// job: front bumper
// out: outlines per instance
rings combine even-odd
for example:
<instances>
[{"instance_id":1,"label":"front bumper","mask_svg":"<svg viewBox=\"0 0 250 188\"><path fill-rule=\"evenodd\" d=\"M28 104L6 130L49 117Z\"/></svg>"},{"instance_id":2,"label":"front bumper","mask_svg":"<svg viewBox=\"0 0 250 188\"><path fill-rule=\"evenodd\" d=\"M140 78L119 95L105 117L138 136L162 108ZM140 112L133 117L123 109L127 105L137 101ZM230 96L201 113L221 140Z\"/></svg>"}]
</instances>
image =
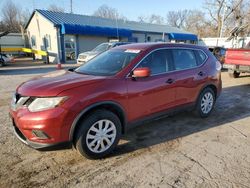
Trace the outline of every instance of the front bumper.
<instances>
[{"instance_id":1,"label":"front bumper","mask_svg":"<svg viewBox=\"0 0 250 188\"><path fill-rule=\"evenodd\" d=\"M61 108L57 108L49 110L43 112L33 113L29 112L26 108L15 111L10 110L10 116L15 134L20 141L25 144L35 149L40 150L52 150L70 148L72 145L69 139L69 133L68 129L70 124L68 119L65 117L69 117L67 111ZM39 133L37 136L36 132L43 133L47 137L40 137Z\"/></svg>"},{"instance_id":2,"label":"front bumper","mask_svg":"<svg viewBox=\"0 0 250 188\"><path fill-rule=\"evenodd\" d=\"M62 149L68 149L72 148L72 143L70 142L51 143L43 143L33 142L27 139L22 133L16 126L15 123L13 123L13 127L15 136L23 143L28 146L34 149L41 151L59 150ZM15 121L11 121L13 122Z\"/></svg>"}]
</instances>

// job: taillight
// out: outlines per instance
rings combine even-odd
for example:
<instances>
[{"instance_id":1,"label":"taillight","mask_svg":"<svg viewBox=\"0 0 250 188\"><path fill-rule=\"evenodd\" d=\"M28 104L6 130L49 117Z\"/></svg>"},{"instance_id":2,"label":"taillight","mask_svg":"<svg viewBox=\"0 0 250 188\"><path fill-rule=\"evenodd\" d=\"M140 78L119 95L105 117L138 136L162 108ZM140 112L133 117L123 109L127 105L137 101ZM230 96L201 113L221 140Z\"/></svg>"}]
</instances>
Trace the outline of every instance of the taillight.
<instances>
[{"instance_id":1,"label":"taillight","mask_svg":"<svg viewBox=\"0 0 250 188\"><path fill-rule=\"evenodd\" d=\"M216 70L219 71L222 69L222 66L220 62L218 61L216 61Z\"/></svg>"}]
</instances>

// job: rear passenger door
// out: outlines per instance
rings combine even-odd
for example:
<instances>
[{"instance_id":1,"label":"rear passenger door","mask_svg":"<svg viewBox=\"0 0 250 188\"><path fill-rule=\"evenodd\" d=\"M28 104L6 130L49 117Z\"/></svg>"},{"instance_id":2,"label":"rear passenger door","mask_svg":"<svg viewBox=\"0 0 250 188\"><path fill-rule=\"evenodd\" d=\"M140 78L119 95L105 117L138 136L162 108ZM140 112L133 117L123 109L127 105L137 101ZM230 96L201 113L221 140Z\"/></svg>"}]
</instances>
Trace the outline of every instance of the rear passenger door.
<instances>
[{"instance_id":1,"label":"rear passenger door","mask_svg":"<svg viewBox=\"0 0 250 188\"><path fill-rule=\"evenodd\" d=\"M172 54L175 68L175 74L176 78L175 82L176 92L176 105L181 105L190 103L195 102L197 97L207 78L207 74L203 67L201 65L205 62L207 57L205 53L204 52L200 50L190 49L172 49Z\"/></svg>"}]
</instances>

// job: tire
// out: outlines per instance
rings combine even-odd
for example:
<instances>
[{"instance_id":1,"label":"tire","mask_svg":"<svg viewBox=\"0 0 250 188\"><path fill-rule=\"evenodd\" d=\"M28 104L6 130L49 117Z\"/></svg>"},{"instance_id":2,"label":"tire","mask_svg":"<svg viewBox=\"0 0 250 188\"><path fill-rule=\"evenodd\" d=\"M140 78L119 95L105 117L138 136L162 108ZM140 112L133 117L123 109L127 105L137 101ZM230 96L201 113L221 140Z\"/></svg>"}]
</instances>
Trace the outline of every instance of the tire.
<instances>
[{"instance_id":1,"label":"tire","mask_svg":"<svg viewBox=\"0 0 250 188\"><path fill-rule=\"evenodd\" d=\"M238 78L240 76L240 72L238 72L234 71L233 73L229 73L229 76L232 78Z\"/></svg>"},{"instance_id":2,"label":"tire","mask_svg":"<svg viewBox=\"0 0 250 188\"><path fill-rule=\"evenodd\" d=\"M75 52L74 52L70 54L70 56L71 60L75 60Z\"/></svg>"},{"instance_id":3,"label":"tire","mask_svg":"<svg viewBox=\"0 0 250 188\"><path fill-rule=\"evenodd\" d=\"M79 129L76 134L75 145L80 154L90 159L98 159L103 158L109 154L115 148L118 143L121 136L121 123L118 117L113 113L109 111L100 109L93 112L82 121ZM103 132L96 132L101 129ZM104 131L110 130L107 132Z\"/></svg>"},{"instance_id":4,"label":"tire","mask_svg":"<svg viewBox=\"0 0 250 188\"><path fill-rule=\"evenodd\" d=\"M0 67L5 66L5 64L4 60L0 59Z\"/></svg>"},{"instance_id":5,"label":"tire","mask_svg":"<svg viewBox=\"0 0 250 188\"><path fill-rule=\"evenodd\" d=\"M205 118L209 116L212 111L216 100L215 98L215 94L214 91L210 88L208 87L204 89L200 94L196 105L195 112L196 115L202 118Z\"/></svg>"}]
</instances>

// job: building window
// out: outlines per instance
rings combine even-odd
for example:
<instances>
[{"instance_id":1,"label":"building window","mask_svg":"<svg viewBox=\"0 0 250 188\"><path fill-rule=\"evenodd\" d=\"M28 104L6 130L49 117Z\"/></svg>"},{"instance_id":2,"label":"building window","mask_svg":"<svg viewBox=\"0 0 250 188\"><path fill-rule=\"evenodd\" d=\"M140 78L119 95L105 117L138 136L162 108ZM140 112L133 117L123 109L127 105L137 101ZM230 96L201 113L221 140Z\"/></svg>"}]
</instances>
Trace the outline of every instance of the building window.
<instances>
[{"instance_id":1,"label":"building window","mask_svg":"<svg viewBox=\"0 0 250 188\"><path fill-rule=\"evenodd\" d=\"M46 50L49 49L51 49L51 39L50 35L46 34L44 38L44 46Z\"/></svg>"},{"instance_id":2,"label":"building window","mask_svg":"<svg viewBox=\"0 0 250 188\"><path fill-rule=\"evenodd\" d=\"M31 45L32 47L36 47L36 36L32 35L31 40Z\"/></svg>"},{"instance_id":3,"label":"building window","mask_svg":"<svg viewBox=\"0 0 250 188\"><path fill-rule=\"evenodd\" d=\"M151 42L151 36L147 36L147 42Z\"/></svg>"}]
</instances>

